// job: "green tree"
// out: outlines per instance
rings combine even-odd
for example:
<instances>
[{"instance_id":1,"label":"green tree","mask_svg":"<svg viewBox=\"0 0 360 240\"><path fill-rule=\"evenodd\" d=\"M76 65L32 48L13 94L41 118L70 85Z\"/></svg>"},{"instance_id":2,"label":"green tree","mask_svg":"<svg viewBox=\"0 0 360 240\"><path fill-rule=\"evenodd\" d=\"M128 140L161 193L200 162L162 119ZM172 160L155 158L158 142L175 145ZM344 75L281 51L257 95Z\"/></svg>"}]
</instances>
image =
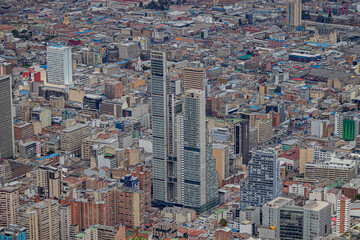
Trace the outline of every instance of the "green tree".
<instances>
[{"instance_id":1,"label":"green tree","mask_svg":"<svg viewBox=\"0 0 360 240\"><path fill-rule=\"evenodd\" d=\"M219 225L223 227L226 227L228 223L225 219L222 218L219 222Z\"/></svg>"},{"instance_id":2,"label":"green tree","mask_svg":"<svg viewBox=\"0 0 360 240\"><path fill-rule=\"evenodd\" d=\"M142 53L140 54L140 58L143 62L146 58L146 57L144 53Z\"/></svg>"},{"instance_id":3,"label":"green tree","mask_svg":"<svg viewBox=\"0 0 360 240\"><path fill-rule=\"evenodd\" d=\"M15 36L13 37L18 37L19 35L19 34L18 30L15 29L10 32Z\"/></svg>"},{"instance_id":4,"label":"green tree","mask_svg":"<svg viewBox=\"0 0 360 240\"><path fill-rule=\"evenodd\" d=\"M360 194L358 194L360 193L356 194L356 200L360 200Z\"/></svg>"}]
</instances>

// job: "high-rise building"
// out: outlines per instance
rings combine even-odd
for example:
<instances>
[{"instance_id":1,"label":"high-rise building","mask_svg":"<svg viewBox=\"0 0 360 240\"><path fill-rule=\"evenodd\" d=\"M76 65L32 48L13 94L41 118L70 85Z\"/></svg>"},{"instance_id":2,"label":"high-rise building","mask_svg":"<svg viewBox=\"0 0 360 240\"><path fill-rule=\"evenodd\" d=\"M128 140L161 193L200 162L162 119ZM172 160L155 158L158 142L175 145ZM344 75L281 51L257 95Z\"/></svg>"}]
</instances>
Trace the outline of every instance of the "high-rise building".
<instances>
[{"instance_id":1,"label":"high-rise building","mask_svg":"<svg viewBox=\"0 0 360 240\"><path fill-rule=\"evenodd\" d=\"M24 240L28 239L26 233L26 228L24 227L19 227L18 225L14 224L10 224L9 226L5 227L0 227L0 239L9 240Z\"/></svg>"},{"instance_id":2,"label":"high-rise building","mask_svg":"<svg viewBox=\"0 0 360 240\"><path fill-rule=\"evenodd\" d=\"M42 239L55 240L60 240L60 219L59 208L60 204L56 200L48 199L43 200L43 201L35 203L31 203L24 205L19 209L18 216L18 225L27 229L27 239L32 240Z\"/></svg>"},{"instance_id":3,"label":"high-rise building","mask_svg":"<svg viewBox=\"0 0 360 240\"><path fill-rule=\"evenodd\" d=\"M280 209L280 239L288 240L292 240L296 239L301 240L310 240L320 236L328 236L331 232L331 206L328 202L316 201L310 201L304 207L298 206L282 206Z\"/></svg>"},{"instance_id":4,"label":"high-rise building","mask_svg":"<svg viewBox=\"0 0 360 240\"><path fill-rule=\"evenodd\" d=\"M284 102L278 101L280 102L276 102L276 101L266 105L266 113L270 113L268 112L273 111L279 114L280 116L280 123L283 123L286 119L285 105Z\"/></svg>"},{"instance_id":5,"label":"high-rise building","mask_svg":"<svg viewBox=\"0 0 360 240\"><path fill-rule=\"evenodd\" d=\"M1 134L0 143L0 158L9 158L13 157L14 153L14 142L13 125L12 102L12 94L11 79L10 75L6 76L2 75L4 76L0 76L0 107L1 111L0 122L0 130Z\"/></svg>"},{"instance_id":6,"label":"high-rise building","mask_svg":"<svg viewBox=\"0 0 360 240\"><path fill-rule=\"evenodd\" d=\"M260 120L256 120L255 125L258 130L258 143L264 143L272 139L272 124L270 120L271 119L258 119Z\"/></svg>"},{"instance_id":7,"label":"high-rise building","mask_svg":"<svg viewBox=\"0 0 360 240\"><path fill-rule=\"evenodd\" d=\"M262 210L262 225L266 227L275 227L275 238L279 240L280 230L280 211L281 207L285 206L289 206L293 205L293 200L288 198L278 197L274 199L263 205Z\"/></svg>"},{"instance_id":8,"label":"high-rise building","mask_svg":"<svg viewBox=\"0 0 360 240\"><path fill-rule=\"evenodd\" d=\"M153 199L158 203L177 203L201 211L209 207L217 204L219 199L217 190L218 180L215 160L212 156L211 146L208 141L205 122L205 92L198 90L190 90L185 93L184 113L182 115L182 102L175 99L175 96L170 93L167 75L166 57L165 53L152 51L151 56L151 85L152 107L153 152Z\"/></svg>"},{"instance_id":9,"label":"high-rise building","mask_svg":"<svg viewBox=\"0 0 360 240\"><path fill-rule=\"evenodd\" d=\"M249 158L249 145L250 139L249 126L249 120L245 119L235 124L234 129L234 148L235 154L239 154L242 158L242 163L244 164L248 164Z\"/></svg>"},{"instance_id":10,"label":"high-rise building","mask_svg":"<svg viewBox=\"0 0 360 240\"><path fill-rule=\"evenodd\" d=\"M337 208L337 213L336 228L336 232L342 234L348 231L350 227L350 215L351 203L351 199L347 197L342 195L338 201Z\"/></svg>"},{"instance_id":11,"label":"high-rise building","mask_svg":"<svg viewBox=\"0 0 360 240\"><path fill-rule=\"evenodd\" d=\"M15 187L4 187L0 188L0 227L6 227L10 225L8 224L16 224L17 222L17 213L19 206L19 189Z\"/></svg>"},{"instance_id":12,"label":"high-rise building","mask_svg":"<svg viewBox=\"0 0 360 240\"><path fill-rule=\"evenodd\" d=\"M229 146L225 144L213 144L212 147L212 155L216 160L216 169L218 173L218 180L219 188L223 187L222 181L230 176L229 150Z\"/></svg>"},{"instance_id":13,"label":"high-rise building","mask_svg":"<svg viewBox=\"0 0 360 240\"><path fill-rule=\"evenodd\" d=\"M62 193L62 187L61 174L60 170L54 167L50 166L40 166L36 173L37 186L38 194L46 198L60 198Z\"/></svg>"},{"instance_id":14,"label":"high-rise building","mask_svg":"<svg viewBox=\"0 0 360 240\"><path fill-rule=\"evenodd\" d=\"M297 28L297 30L301 30L302 24L301 17L302 19L302 1L300 0L293 0L288 3L287 9L288 25Z\"/></svg>"},{"instance_id":15,"label":"high-rise building","mask_svg":"<svg viewBox=\"0 0 360 240\"><path fill-rule=\"evenodd\" d=\"M66 206L61 206L59 207L60 217L60 240L70 240L71 226L71 209L70 205L64 205Z\"/></svg>"},{"instance_id":16,"label":"high-rise building","mask_svg":"<svg viewBox=\"0 0 360 240\"><path fill-rule=\"evenodd\" d=\"M136 166L136 172L132 175L139 178L139 182L140 186L139 187L144 193L144 200L145 210L150 210L151 208L151 169L149 168L144 168L146 167L139 165L141 166Z\"/></svg>"},{"instance_id":17,"label":"high-rise building","mask_svg":"<svg viewBox=\"0 0 360 240\"><path fill-rule=\"evenodd\" d=\"M151 107L152 117L153 143L153 196L154 200L163 201L165 202L174 201L174 197L170 197L168 193L168 178L167 174L168 164L168 107L167 103L168 103L167 75L166 56L165 52L157 52L153 51L151 54L151 89L152 103Z\"/></svg>"},{"instance_id":18,"label":"high-rise building","mask_svg":"<svg viewBox=\"0 0 360 240\"><path fill-rule=\"evenodd\" d=\"M252 160L249 164L248 176L247 180L243 180L240 184L240 204L243 208L247 206L262 207L266 203L281 195L282 193L282 182L280 170L280 164L277 158L277 154L275 149L266 149L262 150L257 150L253 153Z\"/></svg>"},{"instance_id":19,"label":"high-rise building","mask_svg":"<svg viewBox=\"0 0 360 240\"><path fill-rule=\"evenodd\" d=\"M183 84L184 92L188 91L186 90L194 89L198 90L205 91L204 87L205 71L203 68L197 68L189 67L185 67L183 70Z\"/></svg>"},{"instance_id":20,"label":"high-rise building","mask_svg":"<svg viewBox=\"0 0 360 240\"><path fill-rule=\"evenodd\" d=\"M90 131L90 127L88 123L82 124L83 123L79 123L62 130L60 135L61 137L61 150L65 151L69 153L72 153L76 155L80 155L82 152L81 150L82 142L85 138L89 136ZM82 156L83 158L86 156Z\"/></svg>"},{"instance_id":21,"label":"high-rise building","mask_svg":"<svg viewBox=\"0 0 360 240\"><path fill-rule=\"evenodd\" d=\"M47 49L47 82L51 84L60 85L69 85L73 83L72 72L72 55L70 47L60 46L48 46Z\"/></svg>"},{"instance_id":22,"label":"high-rise building","mask_svg":"<svg viewBox=\"0 0 360 240\"><path fill-rule=\"evenodd\" d=\"M217 188L218 184L218 174L216 170L216 160L213 158L211 146L208 140L208 134L206 130L205 111L206 103L204 91L190 89L184 93L184 161L183 165L184 169L184 188L183 197L184 205L188 207L193 208L201 212L212 207L218 203L219 199Z\"/></svg>"}]
</instances>

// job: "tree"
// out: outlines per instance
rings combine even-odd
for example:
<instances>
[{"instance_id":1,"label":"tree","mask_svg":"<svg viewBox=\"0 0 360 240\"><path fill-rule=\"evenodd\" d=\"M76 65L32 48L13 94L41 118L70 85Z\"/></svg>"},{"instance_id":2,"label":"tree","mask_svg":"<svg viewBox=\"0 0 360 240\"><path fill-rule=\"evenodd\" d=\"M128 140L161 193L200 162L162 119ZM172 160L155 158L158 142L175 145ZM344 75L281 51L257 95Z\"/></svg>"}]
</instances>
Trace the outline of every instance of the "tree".
<instances>
[{"instance_id":1,"label":"tree","mask_svg":"<svg viewBox=\"0 0 360 240\"><path fill-rule=\"evenodd\" d=\"M356 200L360 200L360 194L358 194L360 193L356 194Z\"/></svg>"},{"instance_id":2,"label":"tree","mask_svg":"<svg viewBox=\"0 0 360 240\"><path fill-rule=\"evenodd\" d=\"M143 7L143 3L141 1L139 4L139 7Z\"/></svg>"},{"instance_id":3,"label":"tree","mask_svg":"<svg viewBox=\"0 0 360 240\"><path fill-rule=\"evenodd\" d=\"M226 227L228 223L225 219L222 218L219 222L219 225L223 227Z\"/></svg>"},{"instance_id":4,"label":"tree","mask_svg":"<svg viewBox=\"0 0 360 240\"><path fill-rule=\"evenodd\" d=\"M140 58L143 62L146 58L146 57L144 53L142 53L140 54Z\"/></svg>"},{"instance_id":5,"label":"tree","mask_svg":"<svg viewBox=\"0 0 360 240\"><path fill-rule=\"evenodd\" d=\"M18 37L19 35L19 34L18 30L15 29L10 32L15 36L13 37Z\"/></svg>"}]
</instances>

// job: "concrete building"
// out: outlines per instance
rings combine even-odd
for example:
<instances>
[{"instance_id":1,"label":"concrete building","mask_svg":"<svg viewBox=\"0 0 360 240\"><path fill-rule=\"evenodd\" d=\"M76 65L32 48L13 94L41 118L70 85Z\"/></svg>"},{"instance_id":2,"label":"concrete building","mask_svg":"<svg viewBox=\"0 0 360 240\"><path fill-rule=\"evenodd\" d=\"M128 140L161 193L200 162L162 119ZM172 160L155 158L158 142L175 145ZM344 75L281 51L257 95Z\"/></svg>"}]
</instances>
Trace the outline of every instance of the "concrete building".
<instances>
[{"instance_id":1,"label":"concrete building","mask_svg":"<svg viewBox=\"0 0 360 240\"><path fill-rule=\"evenodd\" d=\"M229 146L224 144L213 144L212 147L212 155L216 160L216 169L218 172L218 180L219 188L223 187L222 186L222 181L226 178L230 176L229 150Z\"/></svg>"},{"instance_id":2,"label":"concrete building","mask_svg":"<svg viewBox=\"0 0 360 240\"><path fill-rule=\"evenodd\" d=\"M225 143L229 142L229 129L225 128L223 128L213 127L211 130L211 135L213 138L213 142L221 143Z\"/></svg>"},{"instance_id":3,"label":"concrete building","mask_svg":"<svg viewBox=\"0 0 360 240\"><path fill-rule=\"evenodd\" d=\"M61 206L59 207L60 219L60 240L71 240L71 236L70 238L71 232L71 209L70 205L64 205L66 206Z\"/></svg>"},{"instance_id":4,"label":"concrete building","mask_svg":"<svg viewBox=\"0 0 360 240\"><path fill-rule=\"evenodd\" d=\"M301 30L302 22L302 1L300 0L293 0L289 2L287 6L287 11L288 25L297 28L297 30Z\"/></svg>"},{"instance_id":5,"label":"concrete building","mask_svg":"<svg viewBox=\"0 0 360 240\"><path fill-rule=\"evenodd\" d=\"M306 163L305 172L305 177L310 178L322 178L327 179L334 180L338 178L343 178L344 181L348 181L354 178L357 174L357 161L348 159L340 159L335 158L322 162Z\"/></svg>"},{"instance_id":6,"label":"concrete building","mask_svg":"<svg viewBox=\"0 0 360 240\"><path fill-rule=\"evenodd\" d=\"M204 84L205 75L205 71L203 68L199 68L185 67L183 70L183 75L184 73L183 80L183 84L184 92L188 91L186 90L194 89L198 90L205 91Z\"/></svg>"},{"instance_id":7,"label":"concrete building","mask_svg":"<svg viewBox=\"0 0 360 240\"><path fill-rule=\"evenodd\" d=\"M293 200L288 198L278 197L263 205L262 210L262 225L265 227L275 227L275 238L278 239L280 238L280 211L281 207L285 206L289 206L293 205Z\"/></svg>"},{"instance_id":8,"label":"concrete building","mask_svg":"<svg viewBox=\"0 0 360 240\"><path fill-rule=\"evenodd\" d=\"M110 81L112 82L107 82L105 85L105 95L108 99L121 98L123 95L122 84L121 80L120 82L116 82Z\"/></svg>"},{"instance_id":9,"label":"concrete building","mask_svg":"<svg viewBox=\"0 0 360 240\"><path fill-rule=\"evenodd\" d=\"M87 94L84 96L83 103L83 107L86 109L95 110L99 112L101 115L102 111L102 104L105 99L105 97L100 95L92 94Z\"/></svg>"},{"instance_id":10,"label":"concrete building","mask_svg":"<svg viewBox=\"0 0 360 240\"><path fill-rule=\"evenodd\" d=\"M272 138L272 125L270 119L264 119L260 120L256 120L255 125L258 131L258 143L264 143L268 141Z\"/></svg>"},{"instance_id":11,"label":"concrete building","mask_svg":"<svg viewBox=\"0 0 360 240\"><path fill-rule=\"evenodd\" d=\"M280 164L277 158L277 153L275 149L266 149L262 150L258 150L253 153L252 161L249 164L248 179L240 182L240 206L244 207L248 206L261 207L266 203L281 195L282 191L282 182L280 170Z\"/></svg>"},{"instance_id":12,"label":"concrete building","mask_svg":"<svg viewBox=\"0 0 360 240\"><path fill-rule=\"evenodd\" d=\"M0 122L0 130L1 134L0 143L0 158L12 158L14 155L14 135L12 107L12 90L11 79L10 75L7 76L3 75L0 78L0 107L1 111Z\"/></svg>"},{"instance_id":13,"label":"concrete building","mask_svg":"<svg viewBox=\"0 0 360 240\"><path fill-rule=\"evenodd\" d=\"M10 225L8 224L16 224L17 222L17 213L19 206L19 189L15 187L4 187L0 188L0 227L6 227Z\"/></svg>"},{"instance_id":14,"label":"concrete building","mask_svg":"<svg viewBox=\"0 0 360 240\"><path fill-rule=\"evenodd\" d=\"M218 173L216 170L216 161L213 157L211 151L211 146L208 140L208 133L206 132L205 111L205 95L204 91L190 89L184 93L184 178L185 182L184 187L184 205L201 212L210 208L218 203L219 197L217 192L218 180Z\"/></svg>"},{"instance_id":15,"label":"concrete building","mask_svg":"<svg viewBox=\"0 0 360 240\"><path fill-rule=\"evenodd\" d=\"M122 59L131 59L136 57L138 53L139 48L137 44L135 43L126 43L119 45L119 58Z\"/></svg>"},{"instance_id":16,"label":"concrete building","mask_svg":"<svg viewBox=\"0 0 360 240\"><path fill-rule=\"evenodd\" d=\"M61 140L61 150L65 152L71 153L77 156L81 154L81 148L83 139L89 136L90 130L90 126L91 125L87 124L78 123L70 127L63 129L60 134Z\"/></svg>"},{"instance_id":17,"label":"concrete building","mask_svg":"<svg viewBox=\"0 0 360 240\"><path fill-rule=\"evenodd\" d=\"M72 57L71 48L63 46L48 46L47 49L47 82L51 84L60 85L70 85L73 83L72 72Z\"/></svg>"},{"instance_id":18,"label":"concrete building","mask_svg":"<svg viewBox=\"0 0 360 240\"><path fill-rule=\"evenodd\" d=\"M60 219L59 208L60 204L56 200L46 199L42 201L35 203L31 203L24 205L19 209L18 216L18 225L27 229L27 239L32 240L44 239L53 240L60 240Z\"/></svg>"},{"instance_id":19,"label":"concrete building","mask_svg":"<svg viewBox=\"0 0 360 240\"><path fill-rule=\"evenodd\" d=\"M34 121L41 122L41 128L45 128L46 127L51 126L52 122L51 121L51 109L46 109L42 107L38 106L33 109L31 113L31 120Z\"/></svg>"},{"instance_id":20,"label":"concrete building","mask_svg":"<svg viewBox=\"0 0 360 240\"><path fill-rule=\"evenodd\" d=\"M38 143L34 141L31 141L29 142L24 143L20 142L19 145L19 156L22 158L33 160L37 158L37 149Z\"/></svg>"},{"instance_id":21,"label":"concrete building","mask_svg":"<svg viewBox=\"0 0 360 240\"><path fill-rule=\"evenodd\" d=\"M17 140L21 140L23 141L31 139L34 136L33 127L31 123L22 123L24 124L19 124L14 126L14 139Z\"/></svg>"},{"instance_id":22,"label":"concrete building","mask_svg":"<svg viewBox=\"0 0 360 240\"><path fill-rule=\"evenodd\" d=\"M280 239L291 240L295 239L299 239L310 240L320 236L328 236L331 232L331 209L330 204L326 202L316 201L310 201L304 207L296 206L284 206L280 208Z\"/></svg>"},{"instance_id":23,"label":"concrete building","mask_svg":"<svg viewBox=\"0 0 360 240\"><path fill-rule=\"evenodd\" d=\"M62 178L60 170L54 167L50 166L40 166L36 173L37 190L39 195L44 197L47 198L55 198L59 199L62 195L62 182L61 180Z\"/></svg>"},{"instance_id":24,"label":"concrete building","mask_svg":"<svg viewBox=\"0 0 360 240\"><path fill-rule=\"evenodd\" d=\"M159 239L157 240L167 239L171 239L176 237L177 229L176 221L165 218L163 218L160 222L156 223L153 227L153 239Z\"/></svg>"}]
</instances>

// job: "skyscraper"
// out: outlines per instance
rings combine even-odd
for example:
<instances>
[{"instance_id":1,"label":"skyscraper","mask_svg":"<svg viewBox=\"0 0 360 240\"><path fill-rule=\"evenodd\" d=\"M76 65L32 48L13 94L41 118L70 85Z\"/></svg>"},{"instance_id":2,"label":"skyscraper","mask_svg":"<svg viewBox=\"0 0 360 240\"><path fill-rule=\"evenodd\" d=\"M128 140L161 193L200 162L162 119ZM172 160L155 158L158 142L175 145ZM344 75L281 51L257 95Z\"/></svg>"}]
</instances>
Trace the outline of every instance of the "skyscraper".
<instances>
[{"instance_id":1,"label":"skyscraper","mask_svg":"<svg viewBox=\"0 0 360 240\"><path fill-rule=\"evenodd\" d=\"M51 84L62 85L68 85L72 84L73 80L72 75L72 55L70 47L60 46L48 46L47 49L47 82Z\"/></svg>"},{"instance_id":2,"label":"skyscraper","mask_svg":"<svg viewBox=\"0 0 360 240\"><path fill-rule=\"evenodd\" d=\"M63 240L70 240L71 224L71 209L70 205L64 205L66 206L61 206L59 207L60 219L60 239Z\"/></svg>"},{"instance_id":3,"label":"skyscraper","mask_svg":"<svg viewBox=\"0 0 360 240\"><path fill-rule=\"evenodd\" d=\"M12 94L11 79L10 75L6 76L0 76L0 107L1 111L0 122L0 130L1 134L0 141L0 158L9 158L13 157L14 153L14 140L13 127L12 104Z\"/></svg>"},{"instance_id":4,"label":"skyscraper","mask_svg":"<svg viewBox=\"0 0 360 240\"><path fill-rule=\"evenodd\" d=\"M1 188L0 189L0 227L6 227L10 224L16 224L17 220L17 213L19 206L19 189L14 187L3 187Z\"/></svg>"},{"instance_id":5,"label":"skyscraper","mask_svg":"<svg viewBox=\"0 0 360 240\"><path fill-rule=\"evenodd\" d=\"M205 72L203 68L185 67L183 71L184 77L183 75L183 80L184 92L191 89L195 89L199 90L204 91L204 84Z\"/></svg>"},{"instance_id":6,"label":"skyscraper","mask_svg":"<svg viewBox=\"0 0 360 240\"><path fill-rule=\"evenodd\" d=\"M218 203L218 193L217 189L218 183L218 174L216 170L216 161L212 156L212 149L208 139L208 134L206 130L205 114L206 100L204 91L196 90L191 89L184 93L184 165L184 205L195 209L200 212L209 209Z\"/></svg>"},{"instance_id":7,"label":"skyscraper","mask_svg":"<svg viewBox=\"0 0 360 240\"><path fill-rule=\"evenodd\" d=\"M258 207L262 207L266 203L281 195L282 191L282 182L280 170L280 164L277 158L277 154L275 149L265 149L263 150L258 150L253 153L252 161L249 163L248 178L240 183L240 203L241 207L251 206Z\"/></svg>"},{"instance_id":8,"label":"skyscraper","mask_svg":"<svg viewBox=\"0 0 360 240\"><path fill-rule=\"evenodd\" d=\"M152 106L151 104L152 118L153 144L153 198L154 200L167 202L173 200L169 199L167 186L168 180L167 172L168 152L168 90L166 57L166 53L153 51L151 54L151 86Z\"/></svg>"},{"instance_id":9,"label":"skyscraper","mask_svg":"<svg viewBox=\"0 0 360 240\"><path fill-rule=\"evenodd\" d=\"M40 195L46 198L60 198L61 196L62 191L61 174L59 170L57 168L49 166L40 166L36 173L37 187L39 195Z\"/></svg>"},{"instance_id":10,"label":"skyscraper","mask_svg":"<svg viewBox=\"0 0 360 240\"><path fill-rule=\"evenodd\" d=\"M242 157L242 163L244 164L248 164L249 158L249 120L245 119L235 124L234 129L234 140L235 154L240 154Z\"/></svg>"},{"instance_id":11,"label":"skyscraper","mask_svg":"<svg viewBox=\"0 0 360 240\"><path fill-rule=\"evenodd\" d=\"M351 199L346 197L342 195L338 201L337 202L337 214L336 227L336 231L341 234L346 232L349 230L351 222L350 221L350 215L351 203Z\"/></svg>"},{"instance_id":12,"label":"skyscraper","mask_svg":"<svg viewBox=\"0 0 360 240\"><path fill-rule=\"evenodd\" d=\"M60 204L55 200L50 199L46 199L41 202L34 203L30 203L21 207L18 213L18 225L22 227L26 227L27 231L27 239L41 239L56 240L60 240L60 221L59 208Z\"/></svg>"},{"instance_id":13,"label":"skyscraper","mask_svg":"<svg viewBox=\"0 0 360 240\"><path fill-rule=\"evenodd\" d=\"M300 0L293 0L289 2L287 8L288 25L297 28L297 30L301 30L302 24L301 20L302 16L302 1Z\"/></svg>"}]
</instances>

